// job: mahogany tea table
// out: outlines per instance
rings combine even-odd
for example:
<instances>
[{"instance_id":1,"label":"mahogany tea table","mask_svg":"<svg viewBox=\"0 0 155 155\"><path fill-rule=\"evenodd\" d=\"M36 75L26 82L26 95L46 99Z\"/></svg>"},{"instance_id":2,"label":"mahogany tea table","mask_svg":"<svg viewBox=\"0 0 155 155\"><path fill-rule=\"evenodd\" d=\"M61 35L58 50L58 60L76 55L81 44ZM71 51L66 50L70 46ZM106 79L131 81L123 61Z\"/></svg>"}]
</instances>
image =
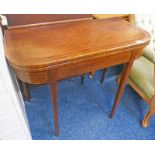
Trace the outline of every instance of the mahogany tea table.
<instances>
[{"instance_id":1,"label":"mahogany tea table","mask_svg":"<svg viewBox=\"0 0 155 155\"><path fill-rule=\"evenodd\" d=\"M12 67L17 77L24 82L34 84L41 84L50 83L51 87L52 104L53 108L54 118L55 134L59 136L58 109L57 86L57 81L79 75L96 70L101 69L120 64L125 64L121 79L112 110L111 117L114 115L124 89L130 70L135 59L141 56L143 48L150 42L150 36L148 32L119 18L112 18L110 19L84 20L79 21L61 22L42 25L37 25L6 29L4 36L5 54L8 61Z\"/></svg>"}]
</instances>

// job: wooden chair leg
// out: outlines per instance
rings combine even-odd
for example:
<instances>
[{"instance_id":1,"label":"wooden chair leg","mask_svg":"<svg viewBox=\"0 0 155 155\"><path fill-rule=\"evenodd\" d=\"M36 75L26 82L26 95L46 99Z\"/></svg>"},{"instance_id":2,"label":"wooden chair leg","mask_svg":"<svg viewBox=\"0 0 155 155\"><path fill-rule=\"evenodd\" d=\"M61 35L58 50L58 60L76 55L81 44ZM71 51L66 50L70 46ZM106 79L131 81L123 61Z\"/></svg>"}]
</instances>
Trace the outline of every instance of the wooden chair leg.
<instances>
[{"instance_id":1,"label":"wooden chair leg","mask_svg":"<svg viewBox=\"0 0 155 155\"><path fill-rule=\"evenodd\" d=\"M106 73L106 69L104 69L102 70L102 74L101 78L100 83L103 83L105 78Z\"/></svg>"},{"instance_id":2,"label":"wooden chair leg","mask_svg":"<svg viewBox=\"0 0 155 155\"><path fill-rule=\"evenodd\" d=\"M81 74L81 85L84 83L85 75L84 73L82 76Z\"/></svg>"},{"instance_id":3,"label":"wooden chair leg","mask_svg":"<svg viewBox=\"0 0 155 155\"><path fill-rule=\"evenodd\" d=\"M142 126L143 128L147 128L149 126L151 115L152 117L155 113L155 103L151 103L149 111L147 113L144 118L142 122Z\"/></svg>"},{"instance_id":4,"label":"wooden chair leg","mask_svg":"<svg viewBox=\"0 0 155 155\"><path fill-rule=\"evenodd\" d=\"M20 81L22 88L22 93L24 100L30 100L31 97L28 89L28 85L24 82Z\"/></svg>"}]
</instances>

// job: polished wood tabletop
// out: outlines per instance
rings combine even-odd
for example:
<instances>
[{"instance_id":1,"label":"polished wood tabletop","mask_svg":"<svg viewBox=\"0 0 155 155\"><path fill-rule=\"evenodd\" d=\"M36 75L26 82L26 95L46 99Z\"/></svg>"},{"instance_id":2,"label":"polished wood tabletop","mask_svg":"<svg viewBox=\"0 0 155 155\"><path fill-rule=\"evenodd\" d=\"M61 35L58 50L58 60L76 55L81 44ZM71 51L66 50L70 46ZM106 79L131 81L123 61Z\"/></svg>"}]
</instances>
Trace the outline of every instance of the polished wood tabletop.
<instances>
[{"instance_id":1,"label":"polished wood tabletop","mask_svg":"<svg viewBox=\"0 0 155 155\"><path fill-rule=\"evenodd\" d=\"M137 58L142 54L142 49L149 43L150 39L149 33L142 29L119 18L111 18L109 19L83 20L67 22L61 22L44 25L39 25L27 27L9 29L5 31L4 41L5 47L5 53L6 57L19 79L27 83L38 84L51 83L51 88L52 102L54 115L55 129L55 133L59 135L58 118L57 86L57 81L74 76L80 75L91 71L105 68L111 66L126 63L122 76L122 77L115 100L111 117L113 115L123 92L128 75L134 61Z\"/></svg>"},{"instance_id":2,"label":"polished wood tabletop","mask_svg":"<svg viewBox=\"0 0 155 155\"><path fill-rule=\"evenodd\" d=\"M138 44L141 45L148 42L147 33L143 33L143 30L135 26L131 26L130 24L125 21L115 18L111 19L101 20L92 20L78 21L59 23L47 25L15 29L10 29L5 32L6 56L8 58L9 62L20 67L33 67L37 68L49 66L67 62L87 57L95 56L101 54L105 54L113 51L120 50L128 48L132 48Z\"/></svg>"}]
</instances>

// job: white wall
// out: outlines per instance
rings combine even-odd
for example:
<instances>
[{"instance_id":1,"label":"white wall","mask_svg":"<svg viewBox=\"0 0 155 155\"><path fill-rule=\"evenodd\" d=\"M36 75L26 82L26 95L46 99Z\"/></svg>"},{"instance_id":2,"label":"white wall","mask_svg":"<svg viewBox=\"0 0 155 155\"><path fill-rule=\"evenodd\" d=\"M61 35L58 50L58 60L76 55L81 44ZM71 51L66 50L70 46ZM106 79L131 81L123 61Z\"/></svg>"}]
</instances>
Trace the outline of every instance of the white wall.
<instances>
[{"instance_id":1,"label":"white wall","mask_svg":"<svg viewBox=\"0 0 155 155\"><path fill-rule=\"evenodd\" d=\"M13 73L12 72L8 67L4 54L3 40L2 35L1 28L0 30L0 139L31 139L31 135L30 132L27 118L25 110L24 103L15 78Z\"/></svg>"}]
</instances>

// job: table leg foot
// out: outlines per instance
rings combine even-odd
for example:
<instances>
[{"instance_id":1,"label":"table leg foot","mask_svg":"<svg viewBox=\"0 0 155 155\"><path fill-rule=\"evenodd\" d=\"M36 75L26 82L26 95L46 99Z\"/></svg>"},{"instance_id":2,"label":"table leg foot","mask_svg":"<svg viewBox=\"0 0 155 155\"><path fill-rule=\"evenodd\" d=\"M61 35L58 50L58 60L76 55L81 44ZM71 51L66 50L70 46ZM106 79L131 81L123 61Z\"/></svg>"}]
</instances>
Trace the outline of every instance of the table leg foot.
<instances>
[{"instance_id":1,"label":"table leg foot","mask_svg":"<svg viewBox=\"0 0 155 155\"><path fill-rule=\"evenodd\" d=\"M59 134L59 131L55 131L54 134L54 136L59 136L60 132Z\"/></svg>"},{"instance_id":2,"label":"table leg foot","mask_svg":"<svg viewBox=\"0 0 155 155\"><path fill-rule=\"evenodd\" d=\"M110 119L114 118L113 117L112 112L109 116Z\"/></svg>"}]
</instances>

